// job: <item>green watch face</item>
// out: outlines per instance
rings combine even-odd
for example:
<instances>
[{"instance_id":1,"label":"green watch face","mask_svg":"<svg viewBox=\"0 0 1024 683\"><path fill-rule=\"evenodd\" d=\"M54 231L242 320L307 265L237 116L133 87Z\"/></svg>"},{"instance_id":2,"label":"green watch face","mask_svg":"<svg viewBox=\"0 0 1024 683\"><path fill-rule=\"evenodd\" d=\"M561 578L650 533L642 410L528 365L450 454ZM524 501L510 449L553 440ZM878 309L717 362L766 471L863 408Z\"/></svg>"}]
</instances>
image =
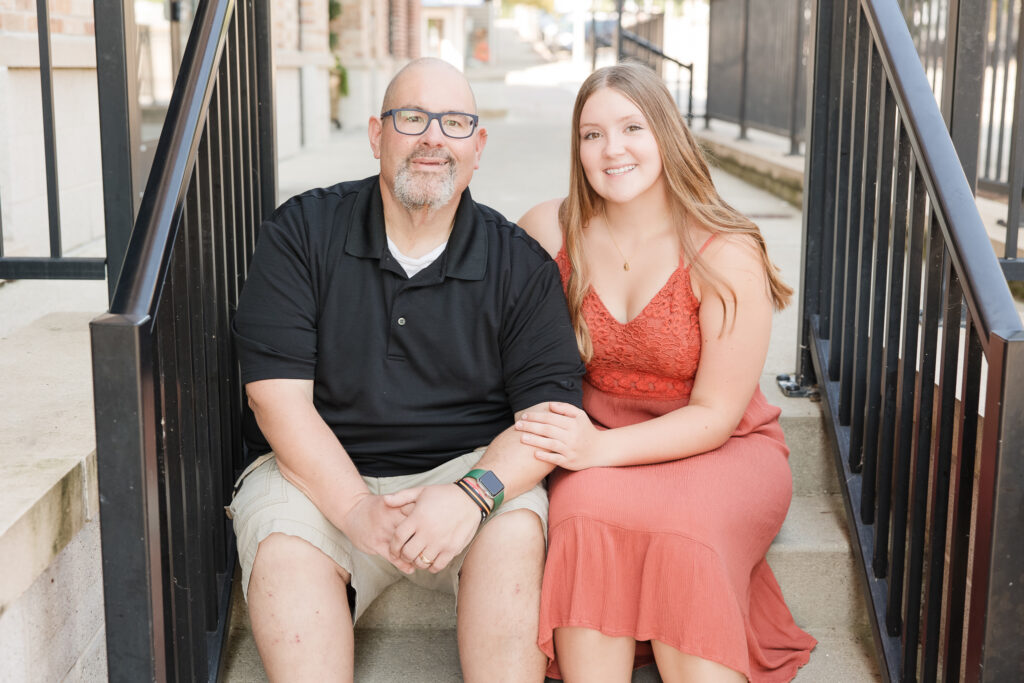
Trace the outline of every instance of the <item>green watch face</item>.
<instances>
[{"instance_id":1,"label":"green watch face","mask_svg":"<svg viewBox=\"0 0 1024 683\"><path fill-rule=\"evenodd\" d=\"M497 497L504 489L504 485L492 471L487 471L477 479L492 498Z\"/></svg>"}]
</instances>

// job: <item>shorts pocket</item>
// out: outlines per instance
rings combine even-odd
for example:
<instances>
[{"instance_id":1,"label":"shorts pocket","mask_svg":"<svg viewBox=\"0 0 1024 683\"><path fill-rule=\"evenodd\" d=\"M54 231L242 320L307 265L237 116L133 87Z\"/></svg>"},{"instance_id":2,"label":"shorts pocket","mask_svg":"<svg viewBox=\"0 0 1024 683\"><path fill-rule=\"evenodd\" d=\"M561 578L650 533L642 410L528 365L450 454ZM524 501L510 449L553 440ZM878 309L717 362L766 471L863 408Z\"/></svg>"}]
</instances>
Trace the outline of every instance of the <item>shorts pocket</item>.
<instances>
[{"instance_id":1,"label":"shorts pocket","mask_svg":"<svg viewBox=\"0 0 1024 683\"><path fill-rule=\"evenodd\" d=\"M235 493L227 510L228 517L235 521L236 530L250 516L255 512L266 507L282 503L287 501L286 483L278 468L273 454L268 454L248 467L239 478L235 488Z\"/></svg>"}]
</instances>

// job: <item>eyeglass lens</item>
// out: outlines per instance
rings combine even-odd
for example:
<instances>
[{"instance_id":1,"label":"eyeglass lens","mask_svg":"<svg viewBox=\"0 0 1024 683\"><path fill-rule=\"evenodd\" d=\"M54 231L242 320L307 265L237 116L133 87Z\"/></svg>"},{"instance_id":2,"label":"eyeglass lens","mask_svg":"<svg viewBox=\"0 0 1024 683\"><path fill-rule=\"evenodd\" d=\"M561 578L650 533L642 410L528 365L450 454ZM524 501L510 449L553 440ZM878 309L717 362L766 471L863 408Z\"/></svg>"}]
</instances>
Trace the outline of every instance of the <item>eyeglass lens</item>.
<instances>
[{"instance_id":1,"label":"eyeglass lens","mask_svg":"<svg viewBox=\"0 0 1024 683\"><path fill-rule=\"evenodd\" d=\"M473 133L475 126L473 117L467 114L457 113L434 114L412 109L401 109L393 112L393 121L398 132L409 135L418 135L424 133L433 119L439 119L442 132L447 136L453 138L467 138Z\"/></svg>"}]
</instances>

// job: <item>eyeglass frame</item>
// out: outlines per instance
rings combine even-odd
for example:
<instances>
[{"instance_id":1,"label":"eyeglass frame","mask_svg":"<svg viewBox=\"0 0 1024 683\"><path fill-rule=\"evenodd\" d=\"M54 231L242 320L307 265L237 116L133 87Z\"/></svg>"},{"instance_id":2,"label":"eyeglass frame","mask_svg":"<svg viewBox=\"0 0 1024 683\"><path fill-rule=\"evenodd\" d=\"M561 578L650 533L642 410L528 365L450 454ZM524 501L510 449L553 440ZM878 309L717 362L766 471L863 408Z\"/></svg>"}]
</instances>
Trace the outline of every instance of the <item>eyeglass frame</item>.
<instances>
[{"instance_id":1,"label":"eyeglass frame","mask_svg":"<svg viewBox=\"0 0 1024 683\"><path fill-rule=\"evenodd\" d=\"M383 119L390 116L392 120L394 130L399 134L413 136L423 135L429 129L430 125L434 120L438 121L439 127L444 136L456 140L462 140L470 138L475 132L479 124L479 115L456 111L449 111L434 113L412 107L400 107L390 109L380 114L380 118ZM394 114L401 111L412 111L420 113L428 117L427 122L423 130L419 133L407 133L398 129L397 122ZM442 117L454 114L470 117L472 124L469 134L463 137L457 137L450 134L445 129L442 121Z\"/></svg>"}]
</instances>

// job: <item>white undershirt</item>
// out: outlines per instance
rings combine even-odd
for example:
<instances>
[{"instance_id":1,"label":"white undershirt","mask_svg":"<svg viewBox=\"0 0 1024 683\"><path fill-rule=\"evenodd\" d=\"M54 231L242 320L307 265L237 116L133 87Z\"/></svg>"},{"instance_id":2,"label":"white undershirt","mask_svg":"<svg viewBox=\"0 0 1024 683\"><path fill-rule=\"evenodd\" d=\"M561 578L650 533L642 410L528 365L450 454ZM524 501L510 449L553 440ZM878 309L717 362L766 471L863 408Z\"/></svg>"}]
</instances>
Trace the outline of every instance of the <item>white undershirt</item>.
<instances>
[{"instance_id":1,"label":"white undershirt","mask_svg":"<svg viewBox=\"0 0 1024 683\"><path fill-rule=\"evenodd\" d=\"M418 258L412 258L407 256L400 251L390 237L386 236L389 249L391 253L402 267L410 279L412 277L435 261L445 249L447 245L447 240L429 252Z\"/></svg>"}]
</instances>

